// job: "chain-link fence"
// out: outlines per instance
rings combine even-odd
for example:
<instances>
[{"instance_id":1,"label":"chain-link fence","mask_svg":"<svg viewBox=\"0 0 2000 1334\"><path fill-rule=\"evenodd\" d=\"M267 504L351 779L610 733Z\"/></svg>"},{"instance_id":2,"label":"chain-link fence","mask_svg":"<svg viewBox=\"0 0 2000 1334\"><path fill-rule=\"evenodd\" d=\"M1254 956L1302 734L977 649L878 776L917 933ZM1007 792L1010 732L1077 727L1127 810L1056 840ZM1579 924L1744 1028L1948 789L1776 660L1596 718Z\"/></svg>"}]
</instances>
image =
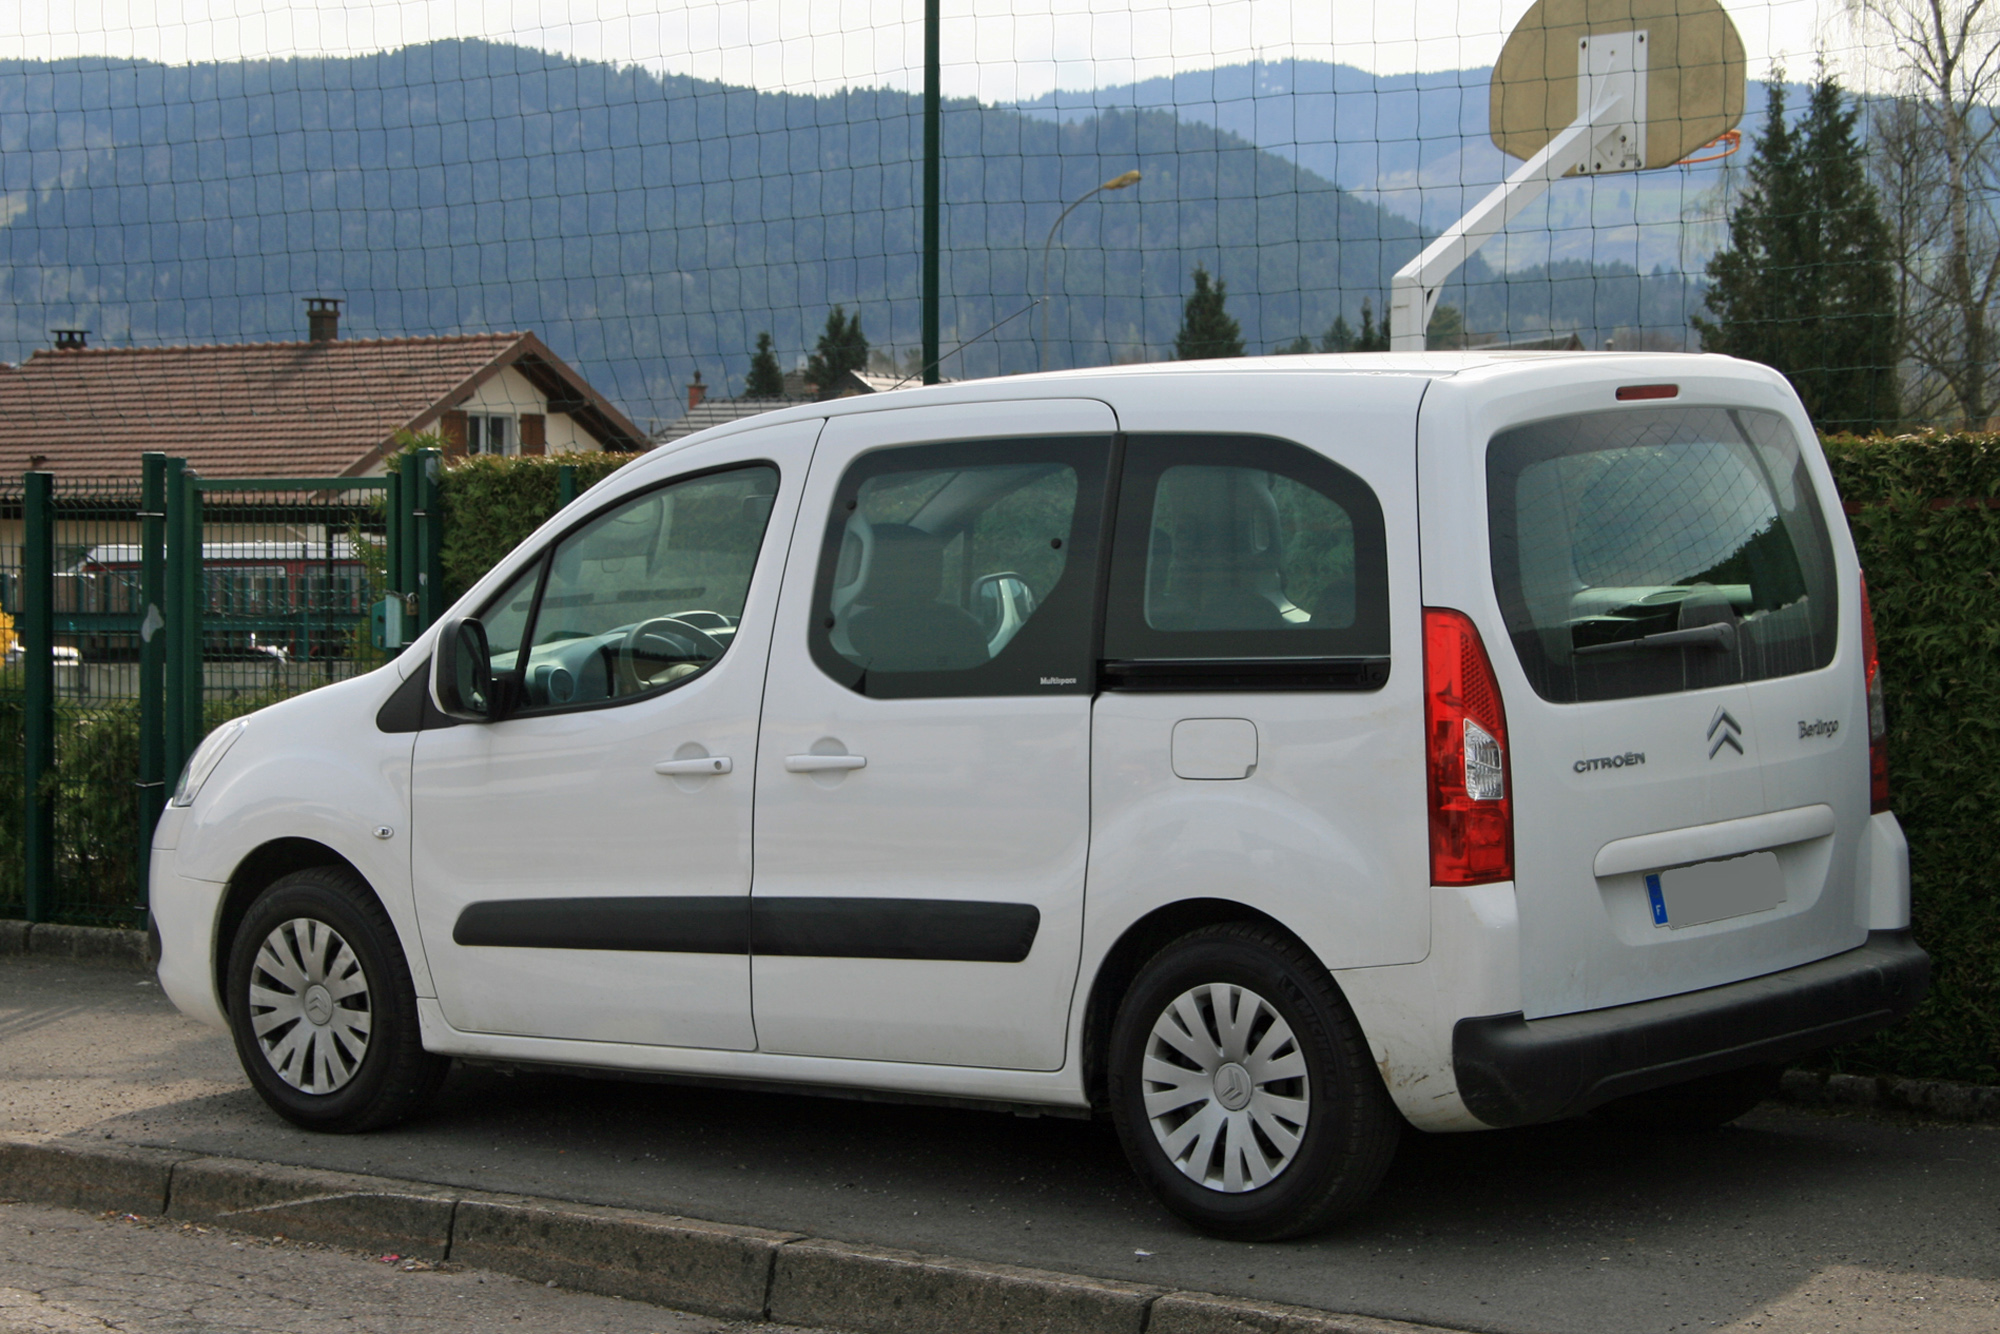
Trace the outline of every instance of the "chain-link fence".
<instances>
[{"instance_id":1,"label":"chain-link fence","mask_svg":"<svg viewBox=\"0 0 2000 1334\"><path fill-rule=\"evenodd\" d=\"M1369 348L1385 340L1397 273L1606 90L1626 89L1627 151L1577 161L1436 285L1414 336L1433 345L1726 350L1779 364L1826 426L1986 420L2000 397L1999 18L1970 0L1568 0L1254 5L1235 0L960 0L951 6L810 0L695 0L647 10L593 3L545 11L378 0L304 11L284 0L199 1L167 10L37 7L0 45L0 358L23 359L65 328L94 347L302 339L301 297L343 297L345 337L531 329L643 425L678 419L697 380L710 399L883 389L907 377L964 377L1185 355ZM1650 34L1645 69L1591 63L1618 34ZM1212 317L1190 306L1200 273L1221 297Z\"/></svg>"}]
</instances>

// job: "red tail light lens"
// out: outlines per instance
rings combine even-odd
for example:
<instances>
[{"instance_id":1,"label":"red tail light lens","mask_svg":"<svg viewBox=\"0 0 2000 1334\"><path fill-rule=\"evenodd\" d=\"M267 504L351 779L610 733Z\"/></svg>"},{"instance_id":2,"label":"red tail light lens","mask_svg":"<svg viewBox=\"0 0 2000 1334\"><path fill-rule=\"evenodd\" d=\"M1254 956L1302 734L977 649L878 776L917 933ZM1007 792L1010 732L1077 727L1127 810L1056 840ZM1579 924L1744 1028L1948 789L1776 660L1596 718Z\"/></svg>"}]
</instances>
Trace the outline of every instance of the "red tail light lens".
<instances>
[{"instance_id":1,"label":"red tail light lens","mask_svg":"<svg viewBox=\"0 0 2000 1334\"><path fill-rule=\"evenodd\" d=\"M1507 730L1499 689L1478 631L1466 615L1451 609L1425 608L1425 714L1428 767L1431 880L1435 885L1470 885L1513 878L1511 801Z\"/></svg>"},{"instance_id":2,"label":"red tail light lens","mask_svg":"<svg viewBox=\"0 0 2000 1334\"><path fill-rule=\"evenodd\" d=\"M1861 629L1868 719L1871 800L1871 811L1879 813L1890 809L1890 797L1887 748L1886 712L1871 605L1864 572L1860 580Z\"/></svg>"}]
</instances>

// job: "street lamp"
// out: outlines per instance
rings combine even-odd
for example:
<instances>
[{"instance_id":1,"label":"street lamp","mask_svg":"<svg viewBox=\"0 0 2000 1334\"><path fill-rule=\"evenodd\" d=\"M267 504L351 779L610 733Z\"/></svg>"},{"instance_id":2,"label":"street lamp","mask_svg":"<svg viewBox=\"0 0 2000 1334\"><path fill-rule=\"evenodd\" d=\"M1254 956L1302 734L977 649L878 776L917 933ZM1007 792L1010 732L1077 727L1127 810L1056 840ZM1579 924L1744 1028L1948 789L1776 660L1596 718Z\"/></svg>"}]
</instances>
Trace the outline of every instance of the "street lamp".
<instances>
[{"instance_id":1,"label":"street lamp","mask_svg":"<svg viewBox=\"0 0 2000 1334\"><path fill-rule=\"evenodd\" d=\"M1131 170L1098 185L1068 205L1051 228L1044 246L1041 299L1044 306L1042 326L1042 336L1039 351L1039 368L1046 371L1047 349L1049 338L1049 264L1051 247L1064 220L1079 206L1100 192L1121 190L1138 183L1142 179L1139 170Z\"/></svg>"}]
</instances>

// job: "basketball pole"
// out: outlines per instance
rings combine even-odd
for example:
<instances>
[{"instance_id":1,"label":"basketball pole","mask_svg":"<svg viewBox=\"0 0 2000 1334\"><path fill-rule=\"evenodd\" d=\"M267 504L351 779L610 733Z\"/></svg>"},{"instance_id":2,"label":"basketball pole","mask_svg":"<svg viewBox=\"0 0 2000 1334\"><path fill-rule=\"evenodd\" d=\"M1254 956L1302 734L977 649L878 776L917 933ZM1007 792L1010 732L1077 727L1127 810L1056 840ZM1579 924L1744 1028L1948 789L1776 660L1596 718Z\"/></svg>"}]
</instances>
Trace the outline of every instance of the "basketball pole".
<instances>
[{"instance_id":1,"label":"basketball pole","mask_svg":"<svg viewBox=\"0 0 2000 1334\"><path fill-rule=\"evenodd\" d=\"M1445 283L1477 250L1529 204L1542 196L1554 181L1574 171L1581 175L1642 169L1646 159L1647 32L1593 35L1579 40L1578 117L1394 276L1391 287L1389 321L1391 352L1425 351L1428 325Z\"/></svg>"}]
</instances>

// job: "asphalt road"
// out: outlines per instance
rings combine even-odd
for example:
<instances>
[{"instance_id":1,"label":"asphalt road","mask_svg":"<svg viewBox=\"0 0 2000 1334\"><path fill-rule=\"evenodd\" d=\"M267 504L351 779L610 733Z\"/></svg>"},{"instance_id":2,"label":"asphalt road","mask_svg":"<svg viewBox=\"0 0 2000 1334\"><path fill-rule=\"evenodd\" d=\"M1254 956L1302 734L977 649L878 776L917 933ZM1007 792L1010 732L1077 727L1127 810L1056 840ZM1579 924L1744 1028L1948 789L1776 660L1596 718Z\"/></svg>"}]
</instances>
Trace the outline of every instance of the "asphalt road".
<instances>
[{"instance_id":1,"label":"asphalt road","mask_svg":"<svg viewBox=\"0 0 2000 1334\"><path fill-rule=\"evenodd\" d=\"M125 1216L100 1217L22 1204L0 1204L0 1334L429 1334L459 1334L520 1328L576 1334L785 1334L782 1327L721 1321L603 1297L565 1292L506 1276L441 1265L383 1263L383 1258Z\"/></svg>"},{"instance_id":2,"label":"asphalt road","mask_svg":"<svg viewBox=\"0 0 2000 1334\"><path fill-rule=\"evenodd\" d=\"M1777 1331L1990 1331L2000 1327L2000 1130L1765 1107L1719 1134L1655 1138L1578 1123L1469 1136L1410 1136L1375 1206L1346 1228L1306 1242L1251 1246L1200 1237L1157 1210L1128 1173L1108 1126L1067 1120L459 1069L432 1114L392 1131L357 1137L307 1136L271 1116L243 1082L227 1040L181 1018L140 974L25 958L0 959L0 1136L98 1138L664 1211L823 1236L1481 1330L1591 1334L1725 1328Z\"/></svg>"}]
</instances>

